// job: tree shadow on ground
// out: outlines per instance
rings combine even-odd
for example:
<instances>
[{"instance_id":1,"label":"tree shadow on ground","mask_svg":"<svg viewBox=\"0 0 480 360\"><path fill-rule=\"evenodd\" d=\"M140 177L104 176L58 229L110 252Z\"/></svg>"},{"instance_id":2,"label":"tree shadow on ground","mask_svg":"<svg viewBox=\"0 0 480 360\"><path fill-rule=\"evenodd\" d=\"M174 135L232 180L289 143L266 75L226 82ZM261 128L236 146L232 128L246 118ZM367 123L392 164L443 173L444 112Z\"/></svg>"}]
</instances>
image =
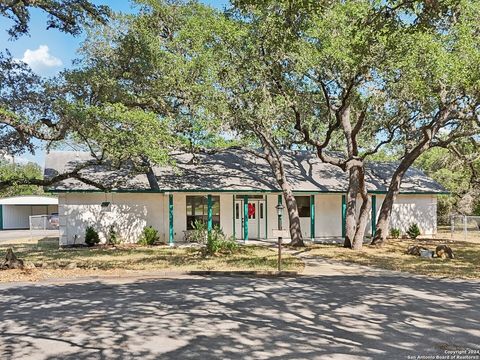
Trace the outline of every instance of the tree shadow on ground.
<instances>
[{"instance_id":1,"label":"tree shadow on ground","mask_svg":"<svg viewBox=\"0 0 480 360\"><path fill-rule=\"evenodd\" d=\"M480 334L480 282L432 280L409 276L382 274L384 275L281 278L228 278L218 277L148 280L133 282L112 281L61 285L4 285L0 294L0 358L5 359L118 359L133 358L152 359L231 358L254 359L308 359L312 358L365 359L405 359L407 355L443 355L447 349L476 348Z\"/></svg>"}]
</instances>

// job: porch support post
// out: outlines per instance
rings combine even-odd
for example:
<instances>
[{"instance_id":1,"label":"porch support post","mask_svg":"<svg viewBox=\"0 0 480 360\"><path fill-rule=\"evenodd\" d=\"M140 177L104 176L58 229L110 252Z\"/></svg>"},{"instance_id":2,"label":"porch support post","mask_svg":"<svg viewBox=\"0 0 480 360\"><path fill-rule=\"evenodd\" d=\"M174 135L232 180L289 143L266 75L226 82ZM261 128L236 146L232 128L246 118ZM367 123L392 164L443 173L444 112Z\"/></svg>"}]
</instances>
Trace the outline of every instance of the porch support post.
<instances>
[{"instance_id":1,"label":"porch support post","mask_svg":"<svg viewBox=\"0 0 480 360\"><path fill-rule=\"evenodd\" d=\"M247 241L248 239L248 195L244 195L243 200L244 198L243 215L243 235L244 241Z\"/></svg>"},{"instance_id":2,"label":"porch support post","mask_svg":"<svg viewBox=\"0 0 480 360\"><path fill-rule=\"evenodd\" d=\"M372 239L375 235L376 231L376 222L377 206L377 202L376 195L372 195L372 203L371 216L371 233Z\"/></svg>"},{"instance_id":3,"label":"porch support post","mask_svg":"<svg viewBox=\"0 0 480 360\"><path fill-rule=\"evenodd\" d=\"M232 195L232 212L233 232L233 237L236 241L236 221L235 223L236 215L236 208L235 199L235 195L236 194Z\"/></svg>"},{"instance_id":4,"label":"porch support post","mask_svg":"<svg viewBox=\"0 0 480 360\"><path fill-rule=\"evenodd\" d=\"M207 195L207 228L209 234L212 230L213 226L213 221L212 202L212 197L209 193L209 195Z\"/></svg>"},{"instance_id":5,"label":"porch support post","mask_svg":"<svg viewBox=\"0 0 480 360\"><path fill-rule=\"evenodd\" d=\"M345 240L346 234L346 207L347 209L346 202L346 195L342 195L342 238L344 238Z\"/></svg>"},{"instance_id":6,"label":"porch support post","mask_svg":"<svg viewBox=\"0 0 480 360\"><path fill-rule=\"evenodd\" d=\"M310 236L312 240L312 242L315 238L315 195L311 195L310 198Z\"/></svg>"},{"instance_id":7,"label":"porch support post","mask_svg":"<svg viewBox=\"0 0 480 360\"><path fill-rule=\"evenodd\" d=\"M173 194L169 194L169 245L173 245L174 241L174 227L173 222L174 218L173 211L174 210L173 203Z\"/></svg>"},{"instance_id":8,"label":"porch support post","mask_svg":"<svg viewBox=\"0 0 480 360\"><path fill-rule=\"evenodd\" d=\"M268 237L268 194L266 194L265 197L264 218L265 216L265 237L263 238L267 239Z\"/></svg>"},{"instance_id":9,"label":"porch support post","mask_svg":"<svg viewBox=\"0 0 480 360\"><path fill-rule=\"evenodd\" d=\"M278 205L281 205L282 203L283 197L282 193L281 195L278 195L277 202ZM283 224L283 217L282 219L282 226Z\"/></svg>"}]
</instances>

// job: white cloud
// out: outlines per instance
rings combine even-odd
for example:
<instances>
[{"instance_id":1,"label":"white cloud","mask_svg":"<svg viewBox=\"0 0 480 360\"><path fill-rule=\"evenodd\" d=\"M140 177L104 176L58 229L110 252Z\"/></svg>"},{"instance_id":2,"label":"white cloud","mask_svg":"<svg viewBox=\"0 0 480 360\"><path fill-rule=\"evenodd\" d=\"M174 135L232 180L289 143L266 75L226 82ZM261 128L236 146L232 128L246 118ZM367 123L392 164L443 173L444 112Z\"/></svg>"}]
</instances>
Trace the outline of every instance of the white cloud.
<instances>
[{"instance_id":1,"label":"white cloud","mask_svg":"<svg viewBox=\"0 0 480 360\"><path fill-rule=\"evenodd\" d=\"M26 63L34 70L38 71L46 68L57 67L61 66L63 64L61 60L49 53L49 47L46 45L41 45L35 50L27 49L24 53L22 61Z\"/></svg>"}]
</instances>

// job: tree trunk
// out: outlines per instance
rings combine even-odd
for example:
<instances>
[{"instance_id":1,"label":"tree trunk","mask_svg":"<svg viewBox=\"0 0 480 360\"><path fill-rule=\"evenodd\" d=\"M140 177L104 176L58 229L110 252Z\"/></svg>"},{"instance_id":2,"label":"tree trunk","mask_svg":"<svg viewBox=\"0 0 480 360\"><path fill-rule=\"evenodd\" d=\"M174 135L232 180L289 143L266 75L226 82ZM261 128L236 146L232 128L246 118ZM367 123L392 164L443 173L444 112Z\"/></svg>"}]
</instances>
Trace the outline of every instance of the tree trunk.
<instances>
[{"instance_id":1,"label":"tree trunk","mask_svg":"<svg viewBox=\"0 0 480 360\"><path fill-rule=\"evenodd\" d=\"M370 206L370 200L367 192L365 180L365 172L364 167L356 166L349 169L349 185L347 197L346 230L345 235L344 247L356 250L361 250L363 245L363 241L365 234ZM359 194L362 199L362 201L359 213L357 215L357 203Z\"/></svg>"},{"instance_id":2,"label":"tree trunk","mask_svg":"<svg viewBox=\"0 0 480 360\"><path fill-rule=\"evenodd\" d=\"M356 231L356 213L357 199L359 192L359 184L357 174L359 169L352 167L349 171L349 182L347 194L346 212L345 233L344 248L352 248L352 246Z\"/></svg>"},{"instance_id":3,"label":"tree trunk","mask_svg":"<svg viewBox=\"0 0 480 360\"><path fill-rule=\"evenodd\" d=\"M288 213L289 219L289 229L291 237L291 246L302 247L304 246L301 229L300 223L300 219L296 202L295 198L291 189L288 185L284 188L282 188L283 197L284 197Z\"/></svg>"},{"instance_id":4,"label":"tree trunk","mask_svg":"<svg viewBox=\"0 0 480 360\"><path fill-rule=\"evenodd\" d=\"M371 201L368 195L365 180L365 170L363 167L359 167L357 173L359 181L359 190L362 200L362 202L358 216L356 231L353 241L352 245L352 249L357 250L361 250L363 246L363 242L367 225L368 217L371 206Z\"/></svg>"},{"instance_id":5,"label":"tree trunk","mask_svg":"<svg viewBox=\"0 0 480 360\"><path fill-rule=\"evenodd\" d=\"M282 159L277 156L267 149L266 153L267 159L275 176L275 178L282 191L289 218L289 228L291 239L290 246L301 247L305 246L303 240L298 210L295 198L287 179L284 169Z\"/></svg>"},{"instance_id":6,"label":"tree trunk","mask_svg":"<svg viewBox=\"0 0 480 360\"><path fill-rule=\"evenodd\" d=\"M6 252L4 263L0 264L0 269L22 269L24 268L24 264L23 260L17 258L15 254L14 253L12 248L8 248Z\"/></svg>"},{"instance_id":7,"label":"tree trunk","mask_svg":"<svg viewBox=\"0 0 480 360\"><path fill-rule=\"evenodd\" d=\"M160 189L157 178L155 174L149 159L145 156L142 157L143 165L146 169L145 174L149 183L150 189L151 190L155 191L159 191Z\"/></svg>"},{"instance_id":8,"label":"tree trunk","mask_svg":"<svg viewBox=\"0 0 480 360\"><path fill-rule=\"evenodd\" d=\"M403 177L408 169L413 163L414 159L409 165L402 161L392 177L389 187L384 200L381 207L377 221L375 235L370 245L381 245L386 239L388 235L389 229L389 224L392 210L394 202L400 190L401 184Z\"/></svg>"},{"instance_id":9,"label":"tree trunk","mask_svg":"<svg viewBox=\"0 0 480 360\"><path fill-rule=\"evenodd\" d=\"M269 164L277 182L281 189L287 209L289 218L289 228L291 239L290 246L301 247L305 246L302 235L299 215L296 201L289 183L286 177L283 161L279 152L274 143L263 134L261 133L257 133L262 142L264 155L264 157Z\"/></svg>"},{"instance_id":10,"label":"tree trunk","mask_svg":"<svg viewBox=\"0 0 480 360\"><path fill-rule=\"evenodd\" d=\"M390 218L394 202L400 190L402 180L405 174L415 161L424 151L428 149L428 143L426 142L420 144L410 153L405 156L394 173L390 182L387 193L381 207L377 222L375 235L370 245L382 245L388 236Z\"/></svg>"}]
</instances>

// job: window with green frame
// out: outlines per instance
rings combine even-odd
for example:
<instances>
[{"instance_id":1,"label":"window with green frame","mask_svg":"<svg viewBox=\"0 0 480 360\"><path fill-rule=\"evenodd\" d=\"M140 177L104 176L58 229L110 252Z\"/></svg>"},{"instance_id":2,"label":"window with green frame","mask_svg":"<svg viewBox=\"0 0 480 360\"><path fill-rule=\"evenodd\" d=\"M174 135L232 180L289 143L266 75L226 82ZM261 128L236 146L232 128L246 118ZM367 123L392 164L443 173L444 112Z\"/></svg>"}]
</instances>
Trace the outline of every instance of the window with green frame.
<instances>
[{"instance_id":1,"label":"window with green frame","mask_svg":"<svg viewBox=\"0 0 480 360\"><path fill-rule=\"evenodd\" d=\"M208 196L186 196L186 210L187 226L187 230L193 230L195 221L201 221L207 224L208 218ZM212 196L212 220L213 226L220 226L220 196Z\"/></svg>"},{"instance_id":2,"label":"window with green frame","mask_svg":"<svg viewBox=\"0 0 480 360\"><path fill-rule=\"evenodd\" d=\"M310 196L295 196L295 198L297 205L299 216L300 217L310 217Z\"/></svg>"}]
</instances>

